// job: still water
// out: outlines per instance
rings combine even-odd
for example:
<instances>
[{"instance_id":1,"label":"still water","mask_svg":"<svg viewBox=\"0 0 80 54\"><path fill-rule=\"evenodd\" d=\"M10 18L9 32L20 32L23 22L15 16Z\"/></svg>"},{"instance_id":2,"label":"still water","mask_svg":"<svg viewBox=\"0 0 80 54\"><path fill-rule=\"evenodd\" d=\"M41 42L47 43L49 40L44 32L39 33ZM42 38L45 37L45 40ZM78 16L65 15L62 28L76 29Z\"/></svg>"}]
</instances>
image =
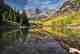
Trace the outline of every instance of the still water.
<instances>
[{"instance_id":1,"label":"still water","mask_svg":"<svg viewBox=\"0 0 80 54\"><path fill-rule=\"evenodd\" d=\"M30 33L28 28L22 29L18 28L14 29L4 26L6 27L2 26L4 27L0 26L0 44L1 42L0 47L1 49L0 50L2 54L17 54L15 53L22 54L35 54L33 53L37 54L35 53L40 54L61 54L59 53L64 54L66 53L66 51L59 43L58 41L57 43L57 41L53 39L41 40L39 39L38 41L38 37L37 39L34 39L35 38L37 37L34 37L33 38L32 40L32 35L33 36L36 36L34 35L35 33L32 34L31 31Z\"/></svg>"}]
</instances>

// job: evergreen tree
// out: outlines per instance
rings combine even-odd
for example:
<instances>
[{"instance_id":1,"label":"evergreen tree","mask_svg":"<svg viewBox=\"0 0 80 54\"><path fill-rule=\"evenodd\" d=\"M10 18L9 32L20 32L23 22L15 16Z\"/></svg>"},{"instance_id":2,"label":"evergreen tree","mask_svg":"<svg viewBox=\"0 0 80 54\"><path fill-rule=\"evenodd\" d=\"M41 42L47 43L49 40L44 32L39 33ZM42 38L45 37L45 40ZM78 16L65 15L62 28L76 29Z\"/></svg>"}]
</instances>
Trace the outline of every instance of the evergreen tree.
<instances>
[{"instance_id":1,"label":"evergreen tree","mask_svg":"<svg viewBox=\"0 0 80 54\"><path fill-rule=\"evenodd\" d=\"M24 9L23 11L22 17L23 19L22 24L25 26L29 26L29 24L27 16L25 13Z\"/></svg>"},{"instance_id":2,"label":"evergreen tree","mask_svg":"<svg viewBox=\"0 0 80 54\"><path fill-rule=\"evenodd\" d=\"M29 22L28 22L27 16L25 15L25 13L24 13L21 15L18 12L16 12L16 10L13 10L11 7L8 6L8 5L0 6L0 24L2 24L2 25L0 25L1 27L2 25L6 25L8 22L6 22L8 19L9 21L16 22L16 23L20 23L20 19L22 19L22 21L21 24L23 24L21 26L24 25L24 26L29 26ZM2 48L4 48L5 45L9 45L9 44L12 44L14 41L16 41L16 37L18 37L17 39L19 39L20 36L19 36L19 34L16 36L13 31L13 33L9 35L9 34L4 34L2 32L0 32L0 48L2 50ZM25 34L26 34L25 36L23 36L24 39L23 40L24 40L26 35L27 35L28 32L28 28L26 29ZM3 18L5 18L6 21L3 21ZM4 23L5 22L5 23ZM7 25L8 26L8 25ZM14 35L13 34L14 34ZM2 47L2 48L1 47Z\"/></svg>"},{"instance_id":3,"label":"evergreen tree","mask_svg":"<svg viewBox=\"0 0 80 54\"><path fill-rule=\"evenodd\" d=\"M11 9L8 5L3 5L5 6L0 6L0 24L3 24L3 17L5 17L5 19L9 16L10 8L12 11L12 7Z\"/></svg>"}]
</instances>

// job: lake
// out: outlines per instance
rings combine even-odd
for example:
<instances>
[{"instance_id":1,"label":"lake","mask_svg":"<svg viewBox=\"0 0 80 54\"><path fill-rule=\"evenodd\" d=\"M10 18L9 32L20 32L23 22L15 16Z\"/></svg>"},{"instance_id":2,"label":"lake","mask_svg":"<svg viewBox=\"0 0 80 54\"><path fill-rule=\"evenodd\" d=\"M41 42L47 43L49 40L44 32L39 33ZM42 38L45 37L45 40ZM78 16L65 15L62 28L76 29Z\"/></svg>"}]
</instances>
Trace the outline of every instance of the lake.
<instances>
[{"instance_id":1,"label":"lake","mask_svg":"<svg viewBox=\"0 0 80 54\"><path fill-rule=\"evenodd\" d=\"M46 54L44 53L49 54L61 54L59 53L64 54L66 53L66 50L61 46L59 42L51 38L47 39L41 40L35 37L33 39L32 36L34 36L30 31L29 33L28 28L24 29L13 29L8 26L8 28L6 25L2 26L4 25L0 26L0 44L1 42L0 47L0 52L2 52L2 54L17 54L15 53L20 54L37 54L35 53L42 54ZM37 33L32 33L34 34L35 34Z\"/></svg>"}]
</instances>

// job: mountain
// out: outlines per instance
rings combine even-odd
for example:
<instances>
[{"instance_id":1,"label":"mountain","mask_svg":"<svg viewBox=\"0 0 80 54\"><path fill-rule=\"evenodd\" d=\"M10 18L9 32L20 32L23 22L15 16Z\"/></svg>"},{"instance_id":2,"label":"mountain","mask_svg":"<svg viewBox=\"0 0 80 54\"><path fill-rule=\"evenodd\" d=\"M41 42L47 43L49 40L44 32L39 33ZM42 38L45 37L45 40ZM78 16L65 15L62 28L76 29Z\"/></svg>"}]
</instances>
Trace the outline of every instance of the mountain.
<instances>
[{"instance_id":1,"label":"mountain","mask_svg":"<svg viewBox=\"0 0 80 54\"><path fill-rule=\"evenodd\" d=\"M72 14L72 11L80 11L80 5L76 5L78 4L72 2L69 0L70 1L66 1L63 5L56 13L57 16L62 15L67 15Z\"/></svg>"}]
</instances>

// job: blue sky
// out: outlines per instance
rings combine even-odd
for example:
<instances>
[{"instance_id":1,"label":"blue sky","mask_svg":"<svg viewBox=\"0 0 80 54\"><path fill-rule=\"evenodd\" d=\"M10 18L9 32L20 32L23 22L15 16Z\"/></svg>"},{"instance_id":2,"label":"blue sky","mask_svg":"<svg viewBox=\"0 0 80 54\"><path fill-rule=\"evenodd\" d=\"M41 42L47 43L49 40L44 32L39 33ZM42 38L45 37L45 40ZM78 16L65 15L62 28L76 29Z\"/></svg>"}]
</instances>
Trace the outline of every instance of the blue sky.
<instances>
[{"instance_id":1,"label":"blue sky","mask_svg":"<svg viewBox=\"0 0 80 54\"><path fill-rule=\"evenodd\" d=\"M61 7L64 2L64 0L9 0L5 2L7 3L12 7L16 7L18 9L22 9L20 10L24 9L35 8L42 8L40 9L48 8L57 9Z\"/></svg>"}]
</instances>

